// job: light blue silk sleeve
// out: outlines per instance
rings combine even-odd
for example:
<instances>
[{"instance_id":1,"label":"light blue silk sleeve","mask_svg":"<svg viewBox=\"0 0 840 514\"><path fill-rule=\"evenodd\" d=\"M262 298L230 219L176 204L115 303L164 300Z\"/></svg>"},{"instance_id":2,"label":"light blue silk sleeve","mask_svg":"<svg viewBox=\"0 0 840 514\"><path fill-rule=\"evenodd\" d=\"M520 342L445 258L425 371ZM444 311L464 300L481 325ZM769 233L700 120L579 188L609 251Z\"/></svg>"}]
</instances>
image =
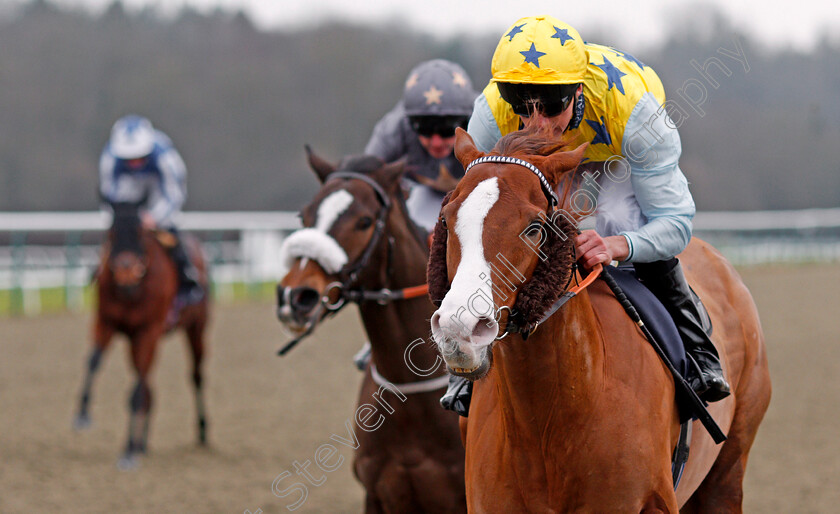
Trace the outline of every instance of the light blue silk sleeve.
<instances>
[{"instance_id":1,"label":"light blue silk sleeve","mask_svg":"<svg viewBox=\"0 0 840 514\"><path fill-rule=\"evenodd\" d=\"M626 125L622 145L622 151L630 166L630 178L633 190L646 223L637 230L622 232L630 246L630 255L627 260L633 262L649 262L668 259L680 253L687 245L691 237L695 205L686 179L679 166L679 158L681 154L681 142L677 129L663 108L651 93L646 93L638 102Z\"/></svg>"},{"instance_id":2,"label":"light blue silk sleeve","mask_svg":"<svg viewBox=\"0 0 840 514\"><path fill-rule=\"evenodd\" d=\"M478 149L484 152L488 152L492 150L496 143L502 136L501 132L496 122L495 118L484 94L483 93L478 96L474 102L474 108L468 124L468 132L473 139Z\"/></svg>"}]
</instances>

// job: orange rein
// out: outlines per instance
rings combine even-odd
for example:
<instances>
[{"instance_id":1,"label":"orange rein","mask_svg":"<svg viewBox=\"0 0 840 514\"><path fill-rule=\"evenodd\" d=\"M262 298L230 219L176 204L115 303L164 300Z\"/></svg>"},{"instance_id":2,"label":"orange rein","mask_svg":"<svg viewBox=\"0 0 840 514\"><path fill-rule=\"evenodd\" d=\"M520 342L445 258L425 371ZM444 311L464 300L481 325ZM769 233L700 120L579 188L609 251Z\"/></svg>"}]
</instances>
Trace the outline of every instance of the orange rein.
<instances>
[{"instance_id":1,"label":"orange rein","mask_svg":"<svg viewBox=\"0 0 840 514\"><path fill-rule=\"evenodd\" d=\"M593 283L600 275L603 271L603 265L599 263L593 269L588 275L588 276L579 283L568 290L568 293L575 295Z\"/></svg>"},{"instance_id":2,"label":"orange rein","mask_svg":"<svg viewBox=\"0 0 840 514\"><path fill-rule=\"evenodd\" d=\"M422 285L405 288L396 292L396 293L401 294L401 298L406 299L411 299L422 296L428 295L429 288L428 284L422 284Z\"/></svg>"},{"instance_id":3,"label":"orange rein","mask_svg":"<svg viewBox=\"0 0 840 514\"><path fill-rule=\"evenodd\" d=\"M525 339L536 331L539 326L549 318L569 300L593 283L603 272L603 264L597 264L589 274L578 283L564 292L560 297L549 309L541 319L533 325L530 329L524 331L518 330L524 339ZM511 332L510 315L509 313L503 335L495 337L497 341L503 339ZM510 308L505 306L498 310L507 310L510 314ZM578 273L576 270L576 277Z\"/></svg>"}]
</instances>

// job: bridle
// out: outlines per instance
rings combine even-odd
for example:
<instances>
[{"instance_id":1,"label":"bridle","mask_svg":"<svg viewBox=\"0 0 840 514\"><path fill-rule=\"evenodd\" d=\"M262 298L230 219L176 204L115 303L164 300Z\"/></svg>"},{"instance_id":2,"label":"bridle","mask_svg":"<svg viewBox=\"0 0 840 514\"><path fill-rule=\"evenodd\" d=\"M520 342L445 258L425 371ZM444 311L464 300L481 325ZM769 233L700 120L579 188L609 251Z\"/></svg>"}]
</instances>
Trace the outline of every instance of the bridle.
<instances>
[{"instance_id":1,"label":"bridle","mask_svg":"<svg viewBox=\"0 0 840 514\"><path fill-rule=\"evenodd\" d=\"M517 333L525 340L536 331L538 327L559 310L562 306L597 279L604 268L599 263L584 279L578 280L578 272L576 249L573 244L574 257L571 273L562 295L549 307L538 321L534 323L526 323L523 313L515 311L506 305L497 309L494 314L494 319L499 323L506 310L507 312L505 327L495 339L500 341L512 333ZM494 155L488 155L473 160L465 169L465 175L473 166L484 163L493 163L514 164L525 168L532 172L539 180L544 194L548 202L547 219L552 220L554 215L559 209L559 199L543 172L531 163L515 157ZM575 287L569 287L573 279L576 283Z\"/></svg>"},{"instance_id":2,"label":"bridle","mask_svg":"<svg viewBox=\"0 0 840 514\"><path fill-rule=\"evenodd\" d=\"M374 301L383 305L395 300L408 299L419 297L428 293L428 285L424 284L394 291L387 288L375 290L366 290L360 287L350 287L357 282L359 274L366 268L374 252L385 232L386 220L388 213L392 207L392 201L382 187L374 180L363 174L350 171L338 171L330 174L329 179L354 179L361 180L373 189L380 203L380 207L374 225L374 232L365 249L355 262L347 264L338 274L341 279L328 285L325 294L325 308L329 311L338 311L348 302L360 303L370 301ZM393 250L394 242L393 238L389 236L388 243L387 270L391 271L393 267ZM339 291L339 297L334 303L330 303L329 297L331 292L336 289Z\"/></svg>"},{"instance_id":3,"label":"bridle","mask_svg":"<svg viewBox=\"0 0 840 514\"><path fill-rule=\"evenodd\" d=\"M316 311L304 332L299 336L288 343L278 351L278 355L284 355L301 340L311 334L317 324L324 319L335 315L349 302L358 304L371 301L384 305L396 300L406 300L428 295L428 283L396 290L386 288L375 290L367 290L361 287L352 287L358 280L360 274L366 267L384 235L387 216L393 205L392 201L384 189L377 182L366 175L351 171L335 171L328 176L328 181L335 179L359 180L370 186L373 190L380 204L374 223L374 231L361 255L354 262L346 264L338 273L339 280L329 284L321 297ZM394 238L388 236L387 268L389 275L393 269ZM335 291L337 291L337 298L332 299Z\"/></svg>"}]
</instances>

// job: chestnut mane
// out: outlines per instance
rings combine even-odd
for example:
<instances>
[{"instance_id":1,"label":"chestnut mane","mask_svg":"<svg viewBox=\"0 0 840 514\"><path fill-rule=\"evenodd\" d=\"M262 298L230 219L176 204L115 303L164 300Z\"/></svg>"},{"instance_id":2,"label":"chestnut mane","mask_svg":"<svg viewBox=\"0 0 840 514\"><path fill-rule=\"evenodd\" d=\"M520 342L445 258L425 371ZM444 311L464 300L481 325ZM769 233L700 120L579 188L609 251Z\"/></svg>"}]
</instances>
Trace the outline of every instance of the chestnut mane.
<instances>
[{"instance_id":1,"label":"chestnut mane","mask_svg":"<svg viewBox=\"0 0 840 514\"><path fill-rule=\"evenodd\" d=\"M558 151L566 151L574 148L577 139L565 135L558 138L540 127L531 127L510 133L502 137L496 144L493 149L488 155L499 155L517 157L538 155L545 156L550 155Z\"/></svg>"}]
</instances>

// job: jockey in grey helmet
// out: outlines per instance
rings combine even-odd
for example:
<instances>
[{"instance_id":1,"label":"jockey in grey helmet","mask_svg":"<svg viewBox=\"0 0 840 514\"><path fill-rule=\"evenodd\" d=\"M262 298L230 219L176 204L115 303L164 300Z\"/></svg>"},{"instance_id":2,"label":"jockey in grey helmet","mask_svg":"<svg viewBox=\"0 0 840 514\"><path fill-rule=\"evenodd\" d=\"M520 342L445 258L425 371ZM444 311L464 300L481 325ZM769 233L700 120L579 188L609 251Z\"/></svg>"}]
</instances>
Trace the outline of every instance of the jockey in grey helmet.
<instances>
[{"instance_id":1,"label":"jockey in grey helmet","mask_svg":"<svg viewBox=\"0 0 840 514\"><path fill-rule=\"evenodd\" d=\"M465 70L457 64L443 59L435 59L420 63L411 70L406 80L402 99L377 122L364 153L376 156L389 163L405 157L407 169L403 185L410 191L406 203L409 214L414 223L430 232L435 228L444 195L454 189L465 170L454 155L455 131L457 127L466 128L477 94ZM363 370L369 360L370 348L369 342L353 357L358 368Z\"/></svg>"},{"instance_id":2,"label":"jockey in grey helmet","mask_svg":"<svg viewBox=\"0 0 840 514\"><path fill-rule=\"evenodd\" d=\"M411 70L405 84L403 96L399 103L377 123L364 152L377 156L389 163L404 157L407 161L406 180L410 193L407 203L410 216L420 226L430 231L434 228L443 196L455 186L464 173L462 166L454 156L454 130L459 126L465 128L472 111L474 101L477 95L468 76L460 65L442 59L434 59L420 64Z\"/></svg>"},{"instance_id":3,"label":"jockey in grey helmet","mask_svg":"<svg viewBox=\"0 0 840 514\"><path fill-rule=\"evenodd\" d=\"M186 170L184 162L167 135L155 129L147 118L135 115L127 115L116 121L112 128L110 139L104 148L100 157L100 195L106 204L118 202L137 202L148 194L145 210L142 214L142 221L145 228L165 230L175 236L175 245L169 250L178 270L179 286L177 302L179 306L197 302L204 294L198 283L198 273L187 256L175 223L186 198Z\"/></svg>"}]
</instances>

